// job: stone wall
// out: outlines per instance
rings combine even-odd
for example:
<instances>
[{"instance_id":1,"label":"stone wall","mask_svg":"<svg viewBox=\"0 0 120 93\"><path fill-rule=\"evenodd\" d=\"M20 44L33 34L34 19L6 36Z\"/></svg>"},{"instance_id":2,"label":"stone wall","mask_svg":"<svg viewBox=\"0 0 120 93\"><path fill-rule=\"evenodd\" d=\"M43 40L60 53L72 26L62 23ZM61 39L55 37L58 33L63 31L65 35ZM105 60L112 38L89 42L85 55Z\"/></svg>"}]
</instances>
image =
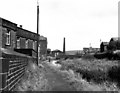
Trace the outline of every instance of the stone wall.
<instances>
[{"instance_id":1,"label":"stone wall","mask_svg":"<svg viewBox=\"0 0 120 93\"><path fill-rule=\"evenodd\" d=\"M21 79L21 78L24 74L26 68L28 64L29 61L30 63L31 59L33 63L34 59L32 57L24 55L25 54L22 54L9 50L2 48L0 48L0 91L8 91L12 90L15 86Z\"/></svg>"}]
</instances>

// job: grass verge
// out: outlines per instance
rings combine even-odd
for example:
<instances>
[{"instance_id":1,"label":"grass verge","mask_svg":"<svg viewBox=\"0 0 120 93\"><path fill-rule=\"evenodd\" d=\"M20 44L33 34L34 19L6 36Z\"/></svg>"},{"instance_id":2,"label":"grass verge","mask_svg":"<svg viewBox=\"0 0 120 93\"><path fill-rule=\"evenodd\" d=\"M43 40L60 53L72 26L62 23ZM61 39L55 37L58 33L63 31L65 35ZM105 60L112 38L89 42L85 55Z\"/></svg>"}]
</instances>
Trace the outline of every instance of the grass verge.
<instances>
[{"instance_id":1,"label":"grass verge","mask_svg":"<svg viewBox=\"0 0 120 93\"><path fill-rule=\"evenodd\" d=\"M48 83L48 81L45 77L43 71L44 69L43 68L39 68L35 63L30 63L26 69L25 75L24 75L22 79L17 85L14 90L15 91L49 91L51 89Z\"/></svg>"}]
</instances>

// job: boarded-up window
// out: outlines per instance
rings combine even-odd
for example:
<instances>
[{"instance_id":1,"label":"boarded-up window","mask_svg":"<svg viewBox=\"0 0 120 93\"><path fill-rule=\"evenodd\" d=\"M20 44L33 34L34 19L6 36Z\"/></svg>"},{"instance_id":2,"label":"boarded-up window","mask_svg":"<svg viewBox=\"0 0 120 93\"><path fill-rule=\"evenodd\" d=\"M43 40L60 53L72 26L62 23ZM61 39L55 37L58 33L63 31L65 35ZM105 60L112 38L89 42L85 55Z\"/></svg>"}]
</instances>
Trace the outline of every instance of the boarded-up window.
<instances>
[{"instance_id":1,"label":"boarded-up window","mask_svg":"<svg viewBox=\"0 0 120 93\"><path fill-rule=\"evenodd\" d=\"M10 30L7 29L6 36L6 45L10 45L10 38L11 40L10 36L11 32L10 34Z\"/></svg>"},{"instance_id":2,"label":"boarded-up window","mask_svg":"<svg viewBox=\"0 0 120 93\"><path fill-rule=\"evenodd\" d=\"M20 37L17 37L17 49L20 49Z\"/></svg>"},{"instance_id":3,"label":"boarded-up window","mask_svg":"<svg viewBox=\"0 0 120 93\"><path fill-rule=\"evenodd\" d=\"M28 40L27 38L25 43L27 43L25 45L27 50L28 46Z\"/></svg>"},{"instance_id":4,"label":"boarded-up window","mask_svg":"<svg viewBox=\"0 0 120 93\"><path fill-rule=\"evenodd\" d=\"M104 46L104 51L107 51L107 46Z\"/></svg>"},{"instance_id":5,"label":"boarded-up window","mask_svg":"<svg viewBox=\"0 0 120 93\"><path fill-rule=\"evenodd\" d=\"M33 41L33 48L35 51L35 41Z\"/></svg>"}]
</instances>

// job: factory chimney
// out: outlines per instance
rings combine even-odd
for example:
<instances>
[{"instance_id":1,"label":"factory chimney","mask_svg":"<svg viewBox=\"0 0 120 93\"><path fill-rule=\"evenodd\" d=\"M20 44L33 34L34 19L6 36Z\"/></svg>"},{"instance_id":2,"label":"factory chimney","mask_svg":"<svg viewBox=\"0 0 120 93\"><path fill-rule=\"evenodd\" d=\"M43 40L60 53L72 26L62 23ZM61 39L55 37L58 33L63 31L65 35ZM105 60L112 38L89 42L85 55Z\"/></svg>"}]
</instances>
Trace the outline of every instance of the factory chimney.
<instances>
[{"instance_id":1,"label":"factory chimney","mask_svg":"<svg viewBox=\"0 0 120 93\"><path fill-rule=\"evenodd\" d=\"M63 45L63 52L65 55L65 38L64 36Z\"/></svg>"}]
</instances>

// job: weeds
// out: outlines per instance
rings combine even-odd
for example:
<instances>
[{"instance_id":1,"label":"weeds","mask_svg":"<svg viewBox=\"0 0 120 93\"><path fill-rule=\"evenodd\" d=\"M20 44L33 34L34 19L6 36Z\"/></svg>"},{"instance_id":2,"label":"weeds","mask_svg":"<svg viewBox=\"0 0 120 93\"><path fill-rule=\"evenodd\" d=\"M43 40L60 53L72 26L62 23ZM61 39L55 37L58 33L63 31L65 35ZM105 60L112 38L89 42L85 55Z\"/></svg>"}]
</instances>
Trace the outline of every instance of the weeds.
<instances>
[{"instance_id":1,"label":"weeds","mask_svg":"<svg viewBox=\"0 0 120 93\"><path fill-rule=\"evenodd\" d=\"M15 89L15 91L46 91L50 90L50 87L47 80L41 70L43 69L41 68L40 68L34 63L30 63L28 67L26 69L25 75L24 76L20 82L18 84Z\"/></svg>"},{"instance_id":2,"label":"weeds","mask_svg":"<svg viewBox=\"0 0 120 93\"><path fill-rule=\"evenodd\" d=\"M69 69L72 69L73 70L75 74L74 75L74 80L73 79L71 80L75 82L74 83L72 82L73 85L77 87L82 84L83 84L84 87L89 86L88 91L90 87L90 91L92 88L99 90L112 90L110 91L114 90L118 90L117 83L115 82L110 81L112 80L110 79L114 77L114 76L119 80L118 78L120 78L120 67L118 71L118 68L119 62L117 61L110 61L105 59L101 60L93 59L95 60L76 59L78 60L74 59L76 60L69 60L61 62L62 66L61 70L65 70L66 69L69 73ZM69 75L72 75L68 73L68 77L70 77ZM73 73L72 76L73 77ZM84 81L84 85L83 83ZM110 83L110 87L109 85ZM116 73L118 74L115 74ZM78 89L79 91L79 88ZM81 88L80 89L81 91Z\"/></svg>"},{"instance_id":3,"label":"weeds","mask_svg":"<svg viewBox=\"0 0 120 93\"><path fill-rule=\"evenodd\" d=\"M65 70L60 72L63 74L65 74L63 75L67 77L68 78L64 78L69 82L70 85L74 87L77 91L119 91L119 89L117 87L116 83L105 82L101 84L97 84L91 81L89 82L85 79L82 78L82 74L76 73L72 70L68 70L68 71Z\"/></svg>"}]
</instances>

